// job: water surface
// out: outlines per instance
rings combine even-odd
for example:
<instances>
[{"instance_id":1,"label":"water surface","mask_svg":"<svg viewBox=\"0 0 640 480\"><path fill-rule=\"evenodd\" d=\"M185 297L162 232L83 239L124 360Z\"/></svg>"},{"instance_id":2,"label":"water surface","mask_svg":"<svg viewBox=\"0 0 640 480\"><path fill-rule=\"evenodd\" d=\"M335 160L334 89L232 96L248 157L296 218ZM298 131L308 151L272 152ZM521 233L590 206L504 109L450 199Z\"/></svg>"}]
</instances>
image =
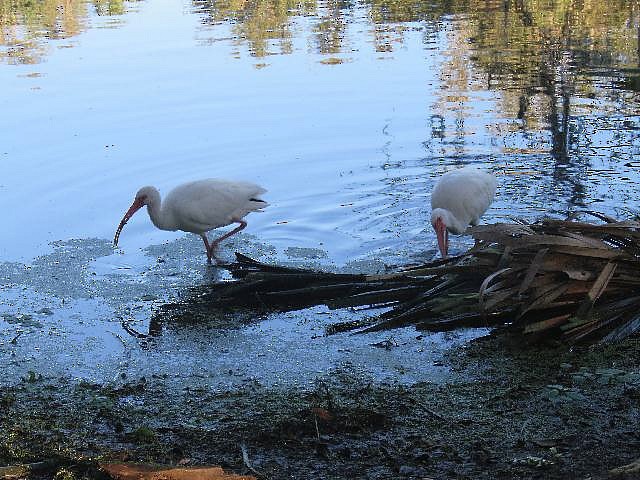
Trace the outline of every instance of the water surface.
<instances>
[{"instance_id":1,"label":"water surface","mask_svg":"<svg viewBox=\"0 0 640 480\"><path fill-rule=\"evenodd\" d=\"M156 305L181 295L188 287L211 281L198 237L156 230L141 212L124 229L118 251L109 247L115 228L138 188L151 183L164 193L181 181L209 177L253 180L268 188L269 209L248 217L249 227L222 251L229 258L234 249L272 261L313 261L328 268L382 268L433 257L436 240L429 224L429 193L438 176L451 168L471 164L493 171L499 178L499 195L484 221L503 221L512 217L564 216L588 208L623 217L637 211L639 159L640 11L638 1L393 1L302 1L86 2L77 0L0 4L0 157L3 166L0 186L3 226L0 248L2 354L27 370L51 370L43 362L57 350L53 371L69 370L80 376L102 375L96 361L110 376L122 365L150 365L166 371L173 365L197 363L214 377L233 360L251 377L250 360L205 347L168 328L161 340L172 345L145 352L119 326L123 318L145 331ZM325 315L304 311L291 322L291 331L280 316L240 331L248 351L256 351L270 335L303 343L318 333L307 319ZM314 371L298 367L304 380L332 368L354 344L320 339L318 353L332 351ZM394 365L410 364L413 332L403 332L406 347L383 352ZM358 363L377 374L386 371L365 341ZM267 348L263 364L292 363L304 350L285 359ZM432 372L412 365L410 379L429 378ZM452 241L453 248L465 248L469 240ZM166 351L183 351L178 357L161 354Z\"/></svg>"}]
</instances>

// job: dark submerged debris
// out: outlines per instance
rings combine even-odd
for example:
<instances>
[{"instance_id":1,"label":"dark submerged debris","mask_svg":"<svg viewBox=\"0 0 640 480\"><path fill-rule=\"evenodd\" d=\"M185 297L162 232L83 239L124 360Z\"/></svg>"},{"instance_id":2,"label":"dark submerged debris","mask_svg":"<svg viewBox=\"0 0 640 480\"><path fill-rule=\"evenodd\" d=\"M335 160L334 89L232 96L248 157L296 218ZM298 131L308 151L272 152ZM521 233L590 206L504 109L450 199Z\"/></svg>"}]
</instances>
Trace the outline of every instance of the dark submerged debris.
<instances>
[{"instance_id":1,"label":"dark submerged debris","mask_svg":"<svg viewBox=\"0 0 640 480\"><path fill-rule=\"evenodd\" d=\"M604 222L598 224L584 221L545 219L533 224L495 224L472 227L468 231L476 241L476 246L462 255L407 268L397 272L380 275L338 274L264 264L237 253L238 263L228 266L238 280L210 286L200 299L209 306L288 310L323 304L331 308L362 307L387 307L385 312L367 321L333 326L335 332L350 330L365 332L384 330L412 325L421 330L441 331L464 327L504 327L521 334L530 341L557 336L571 343L599 340L619 341L640 331L640 223L635 220L619 221L601 214L588 212Z\"/></svg>"}]
</instances>

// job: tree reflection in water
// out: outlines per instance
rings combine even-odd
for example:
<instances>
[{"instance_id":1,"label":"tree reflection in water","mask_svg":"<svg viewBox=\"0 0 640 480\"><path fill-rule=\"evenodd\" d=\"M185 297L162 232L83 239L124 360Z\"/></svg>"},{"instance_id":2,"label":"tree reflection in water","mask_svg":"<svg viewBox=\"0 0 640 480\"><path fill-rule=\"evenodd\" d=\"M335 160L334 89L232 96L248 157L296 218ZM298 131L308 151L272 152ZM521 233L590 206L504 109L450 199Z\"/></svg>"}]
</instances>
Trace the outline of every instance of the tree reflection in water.
<instances>
[{"instance_id":1,"label":"tree reflection in water","mask_svg":"<svg viewBox=\"0 0 640 480\"><path fill-rule=\"evenodd\" d=\"M432 128L424 142L426 160L459 163L476 154L503 167L521 155L535 168L536 163L552 161L545 169L551 173L547 202L553 206L560 191L569 201L569 209L589 203L585 181L596 170L607 170L607 162L625 160L638 152L637 93L639 89L640 6L636 0L492 0L434 0L428 3L405 0L295 0L193 0L191 10L200 18L202 44L216 39L222 23L231 36L231 56L249 55L258 59L301 52L326 57L323 62L332 65L359 55L357 50L368 44L380 58L389 58L406 44L409 32L421 31L426 55L440 57L439 88L428 109ZM47 53L48 40L72 38L87 28L91 15L119 15L125 13L132 3L121 0L45 0L37 2L20 1L0 3L0 62L20 64L39 63ZM467 112L480 91L495 92L499 112L480 126L494 132L500 149L482 153L472 138L479 126L468 121ZM596 193L596 202L606 191Z\"/></svg>"},{"instance_id":2,"label":"tree reflection in water","mask_svg":"<svg viewBox=\"0 0 640 480\"><path fill-rule=\"evenodd\" d=\"M19 64L33 64L41 62L48 51L48 40L68 39L76 36L88 28L88 18L92 12L99 16L108 15L121 15L126 12L124 0L94 0L90 2L83 0L46 0L36 1L22 0L16 1L0 2L0 63Z\"/></svg>"}]
</instances>

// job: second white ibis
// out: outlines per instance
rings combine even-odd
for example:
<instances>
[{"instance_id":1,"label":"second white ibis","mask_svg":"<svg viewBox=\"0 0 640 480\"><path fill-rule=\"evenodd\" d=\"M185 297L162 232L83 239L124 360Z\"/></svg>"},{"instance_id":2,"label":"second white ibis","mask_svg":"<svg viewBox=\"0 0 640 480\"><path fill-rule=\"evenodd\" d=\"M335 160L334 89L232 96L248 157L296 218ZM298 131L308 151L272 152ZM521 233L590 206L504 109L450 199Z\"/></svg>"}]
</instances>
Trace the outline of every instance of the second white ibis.
<instances>
[{"instance_id":1,"label":"second white ibis","mask_svg":"<svg viewBox=\"0 0 640 480\"><path fill-rule=\"evenodd\" d=\"M267 190L253 183L238 181L230 181L218 179L205 179L182 184L171 190L163 201L156 187L146 186L138 191L133 202L120 223L114 236L114 246L117 246L120 234L127 221L141 208L146 205L149 216L154 225L159 229L173 231L179 230L194 233L201 237L205 245L208 263L216 256L216 251L220 242L245 228L247 224L244 218L248 213L261 210L269 204L259 197ZM216 228L229 225L237 222L237 227L211 242L207 237L207 232Z\"/></svg>"},{"instance_id":2,"label":"second white ibis","mask_svg":"<svg viewBox=\"0 0 640 480\"><path fill-rule=\"evenodd\" d=\"M491 174L473 167L464 167L446 173L440 178L431 194L431 223L436 232L439 249L443 257L447 257L448 249L448 233L461 234L465 232L469 225L476 225L481 217L492 203L494 198L497 186L497 179Z\"/></svg>"}]
</instances>

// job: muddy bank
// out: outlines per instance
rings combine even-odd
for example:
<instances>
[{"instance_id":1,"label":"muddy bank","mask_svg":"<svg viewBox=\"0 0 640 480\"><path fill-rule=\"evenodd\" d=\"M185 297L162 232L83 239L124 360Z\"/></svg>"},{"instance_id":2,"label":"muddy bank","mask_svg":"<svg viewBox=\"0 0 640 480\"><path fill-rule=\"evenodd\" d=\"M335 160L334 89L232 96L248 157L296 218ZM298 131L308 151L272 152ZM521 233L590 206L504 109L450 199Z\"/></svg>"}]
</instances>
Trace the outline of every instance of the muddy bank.
<instances>
[{"instance_id":1,"label":"muddy bank","mask_svg":"<svg viewBox=\"0 0 640 480\"><path fill-rule=\"evenodd\" d=\"M345 363L307 387L270 388L250 381L244 387L225 390L203 385L178 386L167 376L116 379L105 384L63 378L40 378L36 373L3 390L0 396L1 414L0 462L6 465L62 457L80 476L93 474L87 470L87 460L119 460L176 464L219 464L234 472L247 472L241 451L244 444L252 466L266 478L327 479L358 478L606 478L609 470L637 459L640 451L640 352L638 339L611 346L571 349L564 346L520 347L497 335L454 348L442 360L451 371L444 382L404 384L377 381Z\"/></svg>"}]
</instances>

